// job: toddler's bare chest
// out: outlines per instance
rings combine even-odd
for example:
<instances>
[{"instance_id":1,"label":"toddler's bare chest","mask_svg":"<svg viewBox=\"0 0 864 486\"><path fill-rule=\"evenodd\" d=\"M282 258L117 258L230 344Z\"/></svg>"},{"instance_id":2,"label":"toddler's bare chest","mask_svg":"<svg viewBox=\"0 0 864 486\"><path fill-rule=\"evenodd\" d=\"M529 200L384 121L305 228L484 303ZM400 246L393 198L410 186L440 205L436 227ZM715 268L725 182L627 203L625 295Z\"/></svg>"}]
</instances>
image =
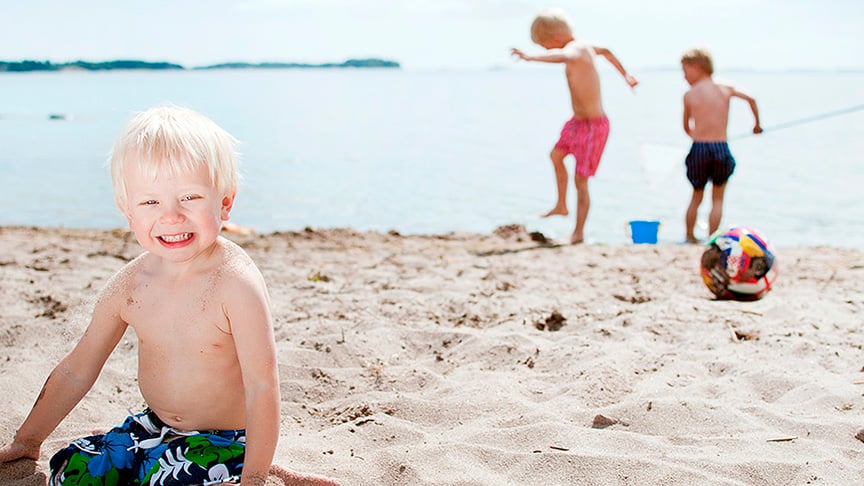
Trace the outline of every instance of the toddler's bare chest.
<instances>
[{"instance_id":1,"label":"toddler's bare chest","mask_svg":"<svg viewBox=\"0 0 864 486\"><path fill-rule=\"evenodd\" d=\"M192 342L201 340L210 341L214 332L227 332L229 328L217 287L195 282L186 285L162 286L147 284L137 285L130 293L123 310L123 319L134 328L139 339L154 340L164 340L172 338Z\"/></svg>"}]
</instances>

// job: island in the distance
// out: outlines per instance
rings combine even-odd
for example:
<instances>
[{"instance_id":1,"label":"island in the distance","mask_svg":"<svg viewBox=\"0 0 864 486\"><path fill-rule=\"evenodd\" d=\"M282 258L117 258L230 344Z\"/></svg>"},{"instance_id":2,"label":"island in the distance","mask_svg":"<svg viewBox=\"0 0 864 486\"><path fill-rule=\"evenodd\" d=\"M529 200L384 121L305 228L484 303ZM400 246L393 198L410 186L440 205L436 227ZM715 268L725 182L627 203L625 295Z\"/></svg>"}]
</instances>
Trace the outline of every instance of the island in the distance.
<instances>
[{"instance_id":1,"label":"island in the distance","mask_svg":"<svg viewBox=\"0 0 864 486\"><path fill-rule=\"evenodd\" d=\"M281 69L304 68L400 68L399 62L373 58L369 59L350 59L340 63L304 64L306 63L287 63L275 62L253 63L237 62L217 64L192 68L197 70L218 69Z\"/></svg>"},{"instance_id":2,"label":"island in the distance","mask_svg":"<svg viewBox=\"0 0 864 486\"><path fill-rule=\"evenodd\" d=\"M89 62L81 60L67 63L53 63L49 61L39 61L27 60L15 62L0 61L0 72L62 71L69 70L101 71L110 70L185 70L189 69L200 70L223 69L294 69L303 68L307 69L324 68L401 68L400 64L395 61L373 58L366 59L349 59L340 63L323 63L319 64L270 62L257 63L235 62L218 64L189 68L177 64L165 62L151 62L136 60L117 60L101 62Z\"/></svg>"}]
</instances>

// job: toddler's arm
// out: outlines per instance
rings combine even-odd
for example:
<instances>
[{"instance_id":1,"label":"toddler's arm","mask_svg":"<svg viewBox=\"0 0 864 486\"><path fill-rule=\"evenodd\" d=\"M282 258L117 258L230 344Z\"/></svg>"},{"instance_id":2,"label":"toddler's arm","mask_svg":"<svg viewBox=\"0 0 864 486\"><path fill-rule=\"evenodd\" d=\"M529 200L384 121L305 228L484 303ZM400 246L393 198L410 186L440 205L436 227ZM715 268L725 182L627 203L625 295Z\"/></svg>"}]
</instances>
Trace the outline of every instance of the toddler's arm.
<instances>
[{"instance_id":1,"label":"toddler's arm","mask_svg":"<svg viewBox=\"0 0 864 486\"><path fill-rule=\"evenodd\" d=\"M242 475L244 484L252 478L267 478L279 436L280 400L275 346L268 298L265 284L258 270L248 267L228 283L226 309L229 318L243 382L246 407L246 423L247 445Z\"/></svg>"},{"instance_id":2,"label":"toddler's arm","mask_svg":"<svg viewBox=\"0 0 864 486\"><path fill-rule=\"evenodd\" d=\"M108 291L96 304L92 320L85 333L73 349L60 362L53 370L47 379L29 414L15 436L12 442L0 449L0 463L22 458L38 460L42 443L90 389L97 378L106 360L125 332L126 325L115 311L116 292Z\"/></svg>"}]
</instances>

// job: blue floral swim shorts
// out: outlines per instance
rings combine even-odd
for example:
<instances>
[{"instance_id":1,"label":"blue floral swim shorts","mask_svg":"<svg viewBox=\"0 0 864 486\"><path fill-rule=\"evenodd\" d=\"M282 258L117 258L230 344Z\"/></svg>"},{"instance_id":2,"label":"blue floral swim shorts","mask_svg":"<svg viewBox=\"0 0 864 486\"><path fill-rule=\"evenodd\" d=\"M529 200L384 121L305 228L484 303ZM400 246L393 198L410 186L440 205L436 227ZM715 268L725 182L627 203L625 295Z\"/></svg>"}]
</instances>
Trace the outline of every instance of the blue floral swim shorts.
<instances>
[{"instance_id":1,"label":"blue floral swim shorts","mask_svg":"<svg viewBox=\"0 0 864 486\"><path fill-rule=\"evenodd\" d=\"M228 480L239 479L243 465L245 449L245 430L182 431L167 426L148 408L142 413L129 416L123 424L102 435L96 435L78 439L51 457L49 486L70 485L157 485L164 486L217 484Z\"/></svg>"}]
</instances>

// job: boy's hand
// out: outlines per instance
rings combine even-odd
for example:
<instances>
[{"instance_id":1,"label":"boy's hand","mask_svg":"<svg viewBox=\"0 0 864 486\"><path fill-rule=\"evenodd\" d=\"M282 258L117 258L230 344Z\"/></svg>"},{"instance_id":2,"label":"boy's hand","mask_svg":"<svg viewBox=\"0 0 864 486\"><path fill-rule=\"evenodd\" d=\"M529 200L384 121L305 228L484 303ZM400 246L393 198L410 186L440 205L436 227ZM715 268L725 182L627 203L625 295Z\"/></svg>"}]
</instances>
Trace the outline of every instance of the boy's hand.
<instances>
[{"instance_id":1,"label":"boy's hand","mask_svg":"<svg viewBox=\"0 0 864 486\"><path fill-rule=\"evenodd\" d=\"M528 56L519 49L517 48L512 48L511 51L511 55L519 58L522 60L527 60Z\"/></svg>"},{"instance_id":2,"label":"boy's hand","mask_svg":"<svg viewBox=\"0 0 864 486\"><path fill-rule=\"evenodd\" d=\"M16 441L14 441L0 448L0 462L8 462L23 458L31 459L35 461L39 459L40 453L40 445L31 445Z\"/></svg>"},{"instance_id":3,"label":"boy's hand","mask_svg":"<svg viewBox=\"0 0 864 486\"><path fill-rule=\"evenodd\" d=\"M625 80L630 87L633 88L639 83L637 79L631 75L627 73L624 77Z\"/></svg>"}]
</instances>

